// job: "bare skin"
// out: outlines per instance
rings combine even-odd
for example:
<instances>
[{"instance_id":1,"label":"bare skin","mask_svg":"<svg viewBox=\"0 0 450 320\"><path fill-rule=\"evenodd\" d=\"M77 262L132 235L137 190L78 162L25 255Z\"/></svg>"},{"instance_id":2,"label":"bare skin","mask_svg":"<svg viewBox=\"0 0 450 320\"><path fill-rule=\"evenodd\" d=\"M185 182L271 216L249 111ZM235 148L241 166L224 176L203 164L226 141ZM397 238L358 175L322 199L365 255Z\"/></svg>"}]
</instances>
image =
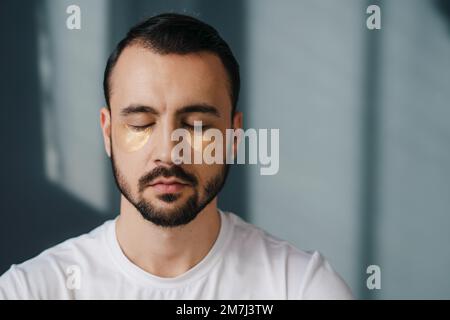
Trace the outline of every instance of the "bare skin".
<instances>
[{"instance_id":1,"label":"bare skin","mask_svg":"<svg viewBox=\"0 0 450 320\"><path fill-rule=\"evenodd\" d=\"M237 112L231 117L232 108L227 74L219 58L213 54L205 52L183 55L170 54L160 55L138 45L133 45L124 50L113 71L111 79L110 109L102 108L100 114L100 120L106 153L110 156L113 148L115 162L130 189L131 194L138 195L138 179L157 166L172 167L171 151L175 143L170 139L171 131L199 120L211 127L224 131L228 128L242 128L242 113ZM117 238L122 250L129 260L145 271L160 277L176 277L184 273L200 262L211 249L218 236L220 228L220 217L217 210L217 196L189 224L167 228L158 226L144 219L138 210L122 194L120 209L120 214L116 227ZM127 148L120 144L121 134L119 129L121 125L143 126L152 123L150 139L140 148ZM183 204L193 193L192 187L186 186L181 189L179 199L171 203L164 202L157 197L161 191L152 187L146 188L141 195L159 209L169 213L173 206ZM220 164L203 164L180 165L184 170L197 178L201 196L206 182L217 174L222 168ZM199 104L213 106L218 114L198 112L179 112L187 106ZM156 112L140 112L125 116L120 112L130 105L138 105L151 106ZM233 146L233 152L236 153L236 142Z\"/></svg>"}]
</instances>

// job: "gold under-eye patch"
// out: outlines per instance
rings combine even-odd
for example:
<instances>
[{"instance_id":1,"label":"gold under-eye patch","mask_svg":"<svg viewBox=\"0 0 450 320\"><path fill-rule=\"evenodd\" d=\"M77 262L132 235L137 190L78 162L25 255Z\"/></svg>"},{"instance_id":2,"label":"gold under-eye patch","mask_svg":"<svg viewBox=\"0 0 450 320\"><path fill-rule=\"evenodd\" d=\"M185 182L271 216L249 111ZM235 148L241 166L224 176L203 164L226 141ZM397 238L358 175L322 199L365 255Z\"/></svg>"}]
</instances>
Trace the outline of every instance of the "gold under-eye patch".
<instances>
[{"instance_id":1,"label":"gold under-eye patch","mask_svg":"<svg viewBox=\"0 0 450 320\"><path fill-rule=\"evenodd\" d=\"M190 140L190 144L193 149L197 152L202 152L204 148L204 147L207 143L208 142L204 134L204 132L195 130L193 131L195 132L191 133L191 139L188 140L189 141Z\"/></svg>"},{"instance_id":2,"label":"gold under-eye patch","mask_svg":"<svg viewBox=\"0 0 450 320\"><path fill-rule=\"evenodd\" d=\"M119 124L117 128L115 136L116 136L119 147L126 152L134 152L139 150L145 146L149 140L152 133L152 127L150 127L139 129L127 124ZM189 144L193 150L194 153L199 153L201 157L203 151L206 146L212 142L204 135L205 131L197 130L192 131L194 132L185 132L186 135L183 135L183 140Z\"/></svg>"},{"instance_id":3,"label":"gold under-eye patch","mask_svg":"<svg viewBox=\"0 0 450 320\"><path fill-rule=\"evenodd\" d=\"M117 132L117 140L120 148L127 152L133 152L139 150L148 142L153 128L149 127L142 129L137 129L132 126L125 124L119 124Z\"/></svg>"},{"instance_id":4,"label":"gold under-eye patch","mask_svg":"<svg viewBox=\"0 0 450 320\"><path fill-rule=\"evenodd\" d=\"M190 145L194 153L193 157L194 164L200 164L204 162L208 164L215 163L221 163L225 151L223 151L224 145L223 146L224 140L223 133L219 129L215 128L213 129L207 129L203 131L204 132L195 130L189 134L191 135Z\"/></svg>"}]
</instances>

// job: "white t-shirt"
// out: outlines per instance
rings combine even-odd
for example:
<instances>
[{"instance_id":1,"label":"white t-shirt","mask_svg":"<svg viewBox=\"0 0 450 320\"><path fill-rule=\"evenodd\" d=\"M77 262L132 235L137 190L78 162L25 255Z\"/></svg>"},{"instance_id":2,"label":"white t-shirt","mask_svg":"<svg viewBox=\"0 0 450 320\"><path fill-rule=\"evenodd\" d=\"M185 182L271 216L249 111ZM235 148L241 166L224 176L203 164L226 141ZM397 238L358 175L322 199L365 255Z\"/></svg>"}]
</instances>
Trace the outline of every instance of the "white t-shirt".
<instances>
[{"instance_id":1,"label":"white t-shirt","mask_svg":"<svg viewBox=\"0 0 450 320\"><path fill-rule=\"evenodd\" d=\"M12 265L10 269L0 277L0 299L352 299L351 291L320 253L302 251L254 226L232 213L220 211L221 225L218 237L208 254L195 266L183 274L173 278L163 278L148 273L131 262L123 253L116 238L115 227L116 220L109 220L89 233L66 241L43 252L36 257L18 265Z\"/></svg>"}]
</instances>

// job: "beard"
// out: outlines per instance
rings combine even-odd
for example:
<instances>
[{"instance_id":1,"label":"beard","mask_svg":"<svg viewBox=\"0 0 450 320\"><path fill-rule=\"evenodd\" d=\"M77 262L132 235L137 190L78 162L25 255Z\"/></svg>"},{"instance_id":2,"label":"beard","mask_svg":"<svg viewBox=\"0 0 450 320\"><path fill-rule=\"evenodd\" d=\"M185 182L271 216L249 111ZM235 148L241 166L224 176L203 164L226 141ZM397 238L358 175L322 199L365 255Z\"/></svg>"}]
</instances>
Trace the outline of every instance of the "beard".
<instances>
[{"instance_id":1,"label":"beard","mask_svg":"<svg viewBox=\"0 0 450 320\"><path fill-rule=\"evenodd\" d=\"M219 173L212 178L203 186L199 186L197 177L187 172L179 166L175 165L168 167L159 166L140 178L138 184L138 194L135 198L131 193L130 188L115 162L113 151L111 147L111 163L116 184L121 193L140 213L144 219L153 223L158 226L169 228L185 225L194 220L197 216L217 195L223 187L227 177L229 168L229 164L224 164ZM190 196L181 204L173 204L170 209L164 209L158 208L152 201L143 198L143 191L150 182L159 177L175 177L187 182L192 188L194 193ZM158 199L168 204L176 202L182 195L174 193L165 193L157 196ZM203 194L200 195L199 189L203 189Z\"/></svg>"}]
</instances>

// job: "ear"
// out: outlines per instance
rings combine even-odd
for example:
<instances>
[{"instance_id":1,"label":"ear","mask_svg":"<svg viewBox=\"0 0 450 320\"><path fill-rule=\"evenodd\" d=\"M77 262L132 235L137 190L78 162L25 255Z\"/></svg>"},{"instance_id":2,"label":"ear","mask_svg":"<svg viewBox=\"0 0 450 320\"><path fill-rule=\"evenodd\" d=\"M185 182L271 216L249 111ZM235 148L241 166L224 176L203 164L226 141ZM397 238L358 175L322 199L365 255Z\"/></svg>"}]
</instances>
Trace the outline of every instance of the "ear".
<instances>
[{"instance_id":1,"label":"ear","mask_svg":"<svg viewBox=\"0 0 450 320\"><path fill-rule=\"evenodd\" d=\"M100 123L102 131L105 149L106 153L107 153L108 157L111 157L111 115L110 111L107 107L103 107L100 111Z\"/></svg>"},{"instance_id":2,"label":"ear","mask_svg":"<svg viewBox=\"0 0 450 320\"><path fill-rule=\"evenodd\" d=\"M232 123L233 121L233 129L235 130L244 128L243 127L243 113L241 112L235 112L233 116ZM233 142L233 153L235 159L237 157L238 147L241 141L242 137L238 130L238 134L239 133L236 138Z\"/></svg>"}]
</instances>

